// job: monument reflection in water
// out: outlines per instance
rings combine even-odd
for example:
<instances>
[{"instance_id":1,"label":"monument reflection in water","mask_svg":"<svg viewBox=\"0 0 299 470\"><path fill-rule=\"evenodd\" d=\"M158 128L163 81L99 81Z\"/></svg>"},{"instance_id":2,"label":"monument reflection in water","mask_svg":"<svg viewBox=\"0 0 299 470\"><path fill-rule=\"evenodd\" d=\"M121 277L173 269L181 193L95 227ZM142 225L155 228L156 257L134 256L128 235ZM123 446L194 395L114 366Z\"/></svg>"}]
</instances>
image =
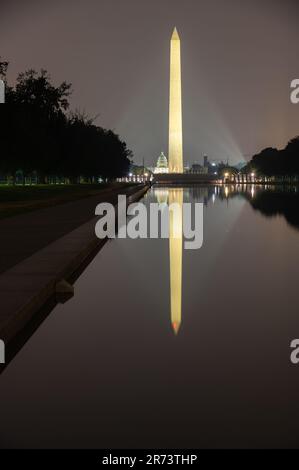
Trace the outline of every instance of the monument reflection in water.
<instances>
[{"instance_id":1,"label":"monument reflection in water","mask_svg":"<svg viewBox=\"0 0 299 470\"><path fill-rule=\"evenodd\" d=\"M188 189L193 194L197 193L206 205L211 198L215 201L215 195L221 200L228 200L237 197L246 199L254 210L257 210L267 217L280 215L284 217L289 225L299 230L299 215L298 211L299 199L299 194L296 187L288 187L244 185L240 186L236 185L224 185L222 186L213 186ZM169 206L176 203L176 211L170 210L169 219L169 263L170 295L170 311L171 323L174 333L177 334L180 328L182 320L182 274L183 252L183 188L156 188L155 193L156 199L161 204L166 202ZM188 194L188 190L185 196L189 199Z\"/></svg>"},{"instance_id":2,"label":"monument reflection in water","mask_svg":"<svg viewBox=\"0 0 299 470\"><path fill-rule=\"evenodd\" d=\"M170 448L298 448L299 409L298 404L299 376L295 365L290 362L290 343L299 331L298 304L299 251L298 187L247 185L196 185L179 189L157 185L152 187L144 199L147 209L152 202L180 202L183 193L184 202L204 204L204 243L200 250L185 250L184 243L172 243L172 239L120 239L107 243L82 274L75 284L75 296L68 302L55 308L1 376L0 400L2 404L0 448L119 448L123 449ZM176 336L169 321L179 324L182 314L182 324ZM178 229L181 224L173 220L172 230Z\"/></svg>"},{"instance_id":3,"label":"monument reflection in water","mask_svg":"<svg viewBox=\"0 0 299 470\"><path fill-rule=\"evenodd\" d=\"M157 200L160 204L168 202L168 205L176 204L175 211L170 210L169 219L169 249L170 271L170 301L171 323L175 334L177 334L181 325L182 315L182 265L183 233L183 188L169 188L171 189L159 190L156 193Z\"/></svg>"}]
</instances>

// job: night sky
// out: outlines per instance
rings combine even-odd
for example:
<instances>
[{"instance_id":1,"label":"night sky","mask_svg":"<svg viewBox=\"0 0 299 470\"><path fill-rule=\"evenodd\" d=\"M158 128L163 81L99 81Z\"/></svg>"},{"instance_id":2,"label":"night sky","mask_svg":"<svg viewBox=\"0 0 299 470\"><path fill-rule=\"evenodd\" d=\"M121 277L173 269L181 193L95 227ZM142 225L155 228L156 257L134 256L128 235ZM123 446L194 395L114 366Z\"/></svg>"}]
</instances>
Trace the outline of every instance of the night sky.
<instances>
[{"instance_id":1,"label":"night sky","mask_svg":"<svg viewBox=\"0 0 299 470\"><path fill-rule=\"evenodd\" d=\"M299 2L295 0L68 0L26 0L0 0L0 56L10 61L9 80L13 81L18 73L29 68L47 68L56 84L64 80L73 84L72 109L80 109L92 117L98 115L96 124L114 129L128 144L135 154L135 161L141 164L143 156L147 165L153 165L161 151L168 152L168 108L169 42L173 27L177 26L181 38L182 57L184 153L185 162L201 161L204 152L212 159L230 159L230 163L236 163L267 146L283 147L289 139L299 134L299 107L290 103L290 81L299 77L298 49L299 45Z\"/></svg>"}]
</instances>

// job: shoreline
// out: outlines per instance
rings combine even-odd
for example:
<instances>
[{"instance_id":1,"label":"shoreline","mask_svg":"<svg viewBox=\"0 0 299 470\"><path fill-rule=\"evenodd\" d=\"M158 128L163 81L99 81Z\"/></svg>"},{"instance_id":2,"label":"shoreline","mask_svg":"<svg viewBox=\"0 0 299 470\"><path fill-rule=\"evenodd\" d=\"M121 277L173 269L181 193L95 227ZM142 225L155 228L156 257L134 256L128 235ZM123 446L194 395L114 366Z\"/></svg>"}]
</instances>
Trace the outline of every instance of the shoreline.
<instances>
[{"instance_id":1,"label":"shoreline","mask_svg":"<svg viewBox=\"0 0 299 470\"><path fill-rule=\"evenodd\" d=\"M71 288L74 281L81 273L105 244L108 239L98 239L95 234L95 225L99 217L95 216L93 218L57 240L48 245L6 271L0 275L0 293L2 302L0 320L0 338L4 341L6 348L6 357L10 356L10 346L26 327L29 322L33 321L36 314L52 299L56 297L56 303L58 302L60 283L66 281ZM151 186L143 185L137 187L127 198L127 205L142 198ZM4 369L7 364L0 366L0 374Z\"/></svg>"}]
</instances>

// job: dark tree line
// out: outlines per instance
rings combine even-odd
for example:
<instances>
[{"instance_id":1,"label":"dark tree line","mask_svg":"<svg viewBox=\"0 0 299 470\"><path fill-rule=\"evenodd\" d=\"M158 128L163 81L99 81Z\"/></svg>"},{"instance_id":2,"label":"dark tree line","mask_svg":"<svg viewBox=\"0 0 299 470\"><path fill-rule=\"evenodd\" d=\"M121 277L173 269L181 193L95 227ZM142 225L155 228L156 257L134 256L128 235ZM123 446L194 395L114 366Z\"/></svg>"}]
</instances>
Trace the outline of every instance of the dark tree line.
<instances>
[{"instance_id":1,"label":"dark tree line","mask_svg":"<svg viewBox=\"0 0 299 470\"><path fill-rule=\"evenodd\" d=\"M283 216L289 225L299 230L299 213L298 209L299 205L299 194L295 185L274 185L269 189L262 188L254 193L254 197L252 196L251 189L245 186L245 188L240 186L237 190L226 193L225 192L223 187L218 196L221 200L228 198L232 199L242 197L250 204L253 209L258 211L263 215L267 217Z\"/></svg>"},{"instance_id":2,"label":"dark tree line","mask_svg":"<svg viewBox=\"0 0 299 470\"><path fill-rule=\"evenodd\" d=\"M260 211L264 215L269 217L273 216L280 215L284 216L287 222L293 227L299 230L299 215L298 211L299 203L299 195L297 192L287 191L261 191L253 200L252 197L249 201L253 208Z\"/></svg>"},{"instance_id":3,"label":"dark tree line","mask_svg":"<svg viewBox=\"0 0 299 470\"><path fill-rule=\"evenodd\" d=\"M291 140L283 150L279 150L275 148L267 148L261 151L259 154L255 155L246 167L241 171L249 172L254 171L266 176L299 176L299 136Z\"/></svg>"},{"instance_id":4,"label":"dark tree line","mask_svg":"<svg viewBox=\"0 0 299 470\"><path fill-rule=\"evenodd\" d=\"M92 120L79 113L68 113L69 103L68 99L71 93L71 85L64 82L58 86L53 86L49 75L44 69L39 72L30 70L20 74L14 87L10 86L6 81L8 63L0 61L0 77L6 82L6 104L0 107L0 175L15 181L16 175L21 173L24 178L34 175L39 182L46 182L52 177L65 179L71 182L86 181L94 181L99 178L110 179L125 175L128 171L132 154L125 144L114 132L95 125Z\"/></svg>"}]
</instances>

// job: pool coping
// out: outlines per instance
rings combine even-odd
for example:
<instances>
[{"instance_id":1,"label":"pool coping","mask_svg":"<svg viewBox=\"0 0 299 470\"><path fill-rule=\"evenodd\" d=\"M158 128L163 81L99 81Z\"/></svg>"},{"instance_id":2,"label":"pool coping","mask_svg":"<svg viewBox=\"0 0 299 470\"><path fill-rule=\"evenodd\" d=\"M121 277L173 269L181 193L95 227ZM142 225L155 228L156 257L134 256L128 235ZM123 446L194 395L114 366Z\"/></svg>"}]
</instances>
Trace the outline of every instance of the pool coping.
<instances>
[{"instance_id":1,"label":"pool coping","mask_svg":"<svg viewBox=\"0 0 299 470\"><path fill-rule=\"evenodd\" d=\"M88 265L96 254L105 244L108 239L98 239L95 234L95 226L99 217L95 217L32 255L0 275L0 296L1 300L0 315L0 338L7 345L22 331L35 315L55 293L57 284L63 280L69 280L84 264ZM141 189L139 188L127 198L127 205L143 197L150 187L150 184L145 184Z\"/></svg>"}]
</instances>

